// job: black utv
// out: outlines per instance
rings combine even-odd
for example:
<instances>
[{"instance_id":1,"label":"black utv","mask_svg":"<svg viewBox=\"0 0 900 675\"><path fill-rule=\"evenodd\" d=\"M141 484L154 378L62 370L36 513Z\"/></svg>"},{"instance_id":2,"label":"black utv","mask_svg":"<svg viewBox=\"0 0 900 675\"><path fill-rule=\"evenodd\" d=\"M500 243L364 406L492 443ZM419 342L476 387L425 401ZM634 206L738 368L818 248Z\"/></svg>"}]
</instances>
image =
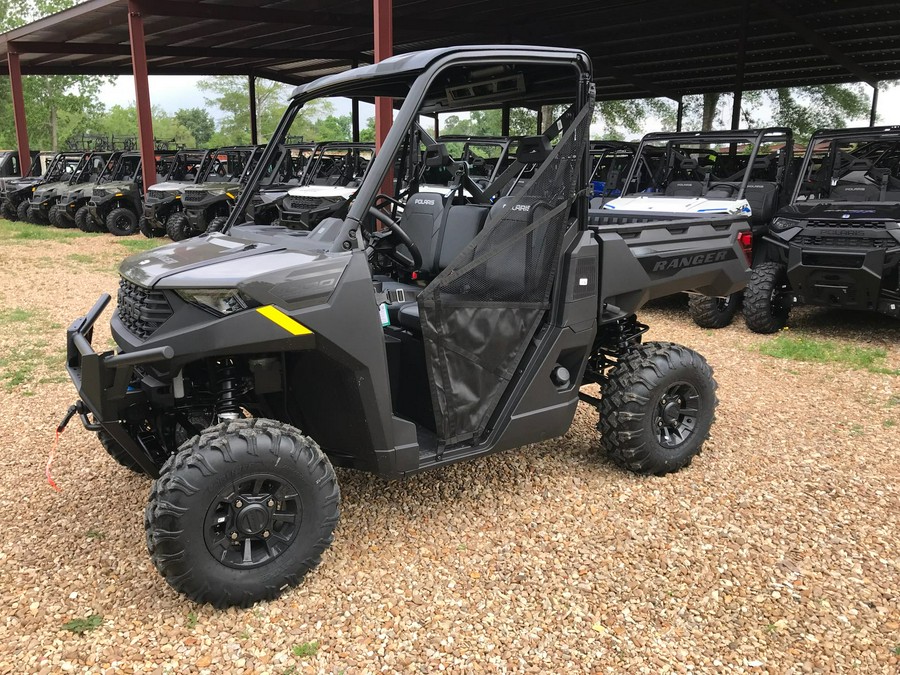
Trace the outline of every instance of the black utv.
<instances>
[{"instance_id":1,"label":"black utv","mask_svg":"<svg viewBox=\"0 0 900 675\"><path fill-rule=\"evenodd\" d=\"M103 224L110 233L117 236L129 236L138 232L140 217L142 213L143 189L142 160L139 152L126 152L121 155L112 172L104 182L94 187L89 204L90 213L94 222ZM168 168L167 164L176 151L172 150L155 150L155 170L157 181L161 182Z\"/></svg>"},{"instance_id":2,"label":"black utv","mask_svg":"<svg viewBox=\"0 0 900 675\"><path fill-rule=\"evenodd\" d=\"M736 238L746 222L728 215L696 216L676 221L637 214L624 217L590 208L589 132L594 100L590 59L578 50L504 45L437 49L404 55L300 85L222 233L211 233L131 257L122 264L118 301L110 326L118 349L96 353L91 345L93 326L109 302L106 294L68 329L67 367L79 397L63 424L76 414L120 463L155 478L145 515L146 539L154 565L172 586L199 602L244 606L297 585L330 545L339 516L340 491L333 466L350 467L393 479L566 434L581 400L600 410L600 445L614 462L639 473L665 474L686 466L699 452L713 423L716 385L704 357L678 344L640 341L647 328L634 314L649 299L689 290L724 296L745 285L749 264ZM393 99L399 105L390 130L343 217L324 218L311 232L245 223L249 199L304 105L326 96ZM435 112L498 109L505 104L532 108L559 104L563 112L541 135L520 139L512 165L482 190L444 147L421 135L416 119ZM454 182L447 195L418 191L419 161L445 162ZM580 391L585 384L599 385L601 399Z\"/></svg>"},{"instance_id":3,"label":"black utv","mask_svg":"<svg viewBox=\"0 0 900 675\"><path fill-rule=\"evenodd\" d=\"M180 150L173 157L160 159L163 167L168 167L164 181L155 184L148 190L143 203L143 213L138 226L142 234L149 238L165 236L167 219L173 214L178 213L182 210L182 192L185 187L196 182L202 172L206 162L210 161L215 152L214 150Z\"/></svg>"},{"instance_id":4,"label":"black utv","mask_svg":"<svg viewBox=\"0 0 900 675\"><path fill-rule=\"evenodd\" d=\"M60 195L63 191L67 191L73 180L79 180L83 176L90 176L84 171L92 169L97 162L102 169L105 159L101 157L101 153L87 152L62 153L62 160L58 167L58 171L48 180L43 180L31 187L31 193L26 202L27 206L20 203L18 208L20 219L39 225L47 225L55 221Z\"/></svg>"},{"instance_id":5,"label":"black utv","mask_svg":"<svg viewBox=\"0 0 900 675\"><path fill-rule=\"evenodd\" d=\"M171 215L166 222L167 235L174 241L180 241L208 231L217 231L223 226L239 194L246 183L255 164L264 150L265 146L236 146L220 148L205 166L202 174L193 185L183 188L181 202L183 211Z\"/></svg>"},{"instance_id":6,"label":"black utv","mask_svg":"<svg viewBox=\"0 0 900 675\"><path fill-rule=\"evenodd\" d=\"M8 195L17 192L26 185L33 186L39 181L45 168L47 168L55 155L55 153L42 153L38 151L33 151L30 168L26 176L19 176L18 152L0 153L0 156L7 154L0 161L3 165L0 169L0 217L13 221L18 221L17 206Z\"/></svg>"},{"instance_id":7,"label":"black utv","mask_svg":"<svg viewBox=\"0 0 900 675\"><path fill-rule=\"evenodd\" d=\"M817 131L810 140L789 205L781 209L770 223L755 250L753 272L745 294L744 315L749 329L759 333L775 332L786 326L792 305L801 303L846 309L875 311L900 318L900 126L885 127Z\"/></svg>"},{"instance_id":8,"label":"black utv","mask_svg":"<svg viewBox=\"0 0 900 675\"><path fill-rule=\"evenodd\" d=\"M316 143L287 144L280 156L275 162L252 194L246 210L247 220L257 224L279 225L279 205L289 190L306 184L311 175L308 170L312 165L317 146Z\"/></svg>"}]
</instances>

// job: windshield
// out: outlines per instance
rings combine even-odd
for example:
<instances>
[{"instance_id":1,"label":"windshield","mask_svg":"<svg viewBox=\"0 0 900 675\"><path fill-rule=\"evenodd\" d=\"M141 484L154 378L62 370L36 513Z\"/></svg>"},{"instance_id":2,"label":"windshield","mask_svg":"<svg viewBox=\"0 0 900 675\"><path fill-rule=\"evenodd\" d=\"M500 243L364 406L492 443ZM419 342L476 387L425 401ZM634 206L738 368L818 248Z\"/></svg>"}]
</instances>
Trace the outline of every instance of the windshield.
<instances>
[{"instance_id":1,"label":"windshield","mask_svg":"<svg viewBox=\"0 0 900 675\"><path fill-rule=\"evenodd\" d=\"M47 178L47 182L68 181L75 173L84 159L84 155L79 154L75 155L67 155L60 158L59 162L54 164L48 172Z\"/></svg>"},{"instance_id":2,"label":"windshield","mask_svg":"<svg viewBox=\"0 0 900 675\"><path fill-rule=\"evenodd\" d=\"M374 144L346 144L337 142L321 144L313 155L306 182L313 185L352 187L357 186L364 176L375 154Z\"/></svg>"},{"instance_id":3,"label":"windshield","mask_svg":"<svg viewBox=\"0 0 900 675\"><path fill-rule=\"evenodd\" d=\"M254 151L254 148L221 148L211 157L211 161L206 167L200 182L238 182L245 171L248 167L248 163Z\"/></svg>"},{"instance_id":4,"label":"windshield","mask_svg":"<svg viewBox=\"0 0 900 675\"><path fill-rule=\"evenodd\" d=\"M202 151L192 152L185 152L183 151L176 154L162 157L158 163L158 172L165 176L165 180L186 182L194 180L197 176L206 153Z\"/></svg>"},{"instance_id":5,"label":"windshield","mask_svg":"<svg viewBox=\"0 0 900 675\"><path fill-rule=\"evenodd\" d=\"M73 183L96 182L100 177L104 170L109 153L91 153L90 155L86 155L72 178L70 182Z\"/></svg>"},{"instance_id":6,"label":"windshield","mask_svg":"<svg viewBox=\"0 0 900 675\"><path fill-rule=\"evenodd\" d=\"M777 183L782 179L790 144L785 134L756 132L730 134L719 132L689 134L650 134L643 139L639 149L641 161L634 163L623 191L627 195L659 196L688 198L705 197L719 199L741 199L747 183Z\"/></svg>"},{"instance_id":7,"label":"windshield","mask_svg":"<svg viewBox=\"0 0 900 675\"><path fill-rule=\"evenodd\" d=\"M812 138L803 163L794 198L798 202L834 201L845 202L900 202L900 133L876 133L863 129L856 132L843 132L833 135L817 135Z\"/></svg>"}]
</instances>

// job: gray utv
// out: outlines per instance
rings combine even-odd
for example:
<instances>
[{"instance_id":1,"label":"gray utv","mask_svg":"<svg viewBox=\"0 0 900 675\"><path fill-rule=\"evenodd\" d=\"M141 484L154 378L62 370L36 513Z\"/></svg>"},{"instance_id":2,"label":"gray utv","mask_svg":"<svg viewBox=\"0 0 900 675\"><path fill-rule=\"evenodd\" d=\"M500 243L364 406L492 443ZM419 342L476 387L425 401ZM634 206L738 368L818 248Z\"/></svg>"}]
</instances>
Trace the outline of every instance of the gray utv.
<instances>
[{"instance_id":1,"label":"gray utv","mask_svg":"<svg viewBox=\"0 0 900 675\"><path fill-rule=\"evenodd\" d=\"M589 131L594 99L590 59L581 50L503 45L436 49L403 55L300 86L223 231L134 255L122 264L117 306L110 323L117 350L95 352L91 344L94 325L111 299L106 295L67 329L67 368L79 396L60 426L76 415L119 463L155 478L144 518L150 557L168 583L197 602L245 606L283 593L318 564L338 524L340 495L334 465L396 478L564 435L581 400L599 409L600 447L613 462L642 474L668 474L690 464L707 438L714 418L717 388L707 361L691 349L665 342L641 343L645 327L634 314L649 299L689 290L724 296L746 285L749 262L737 239L747 220L724 215L618 222L613 213L590 210ZM326 218L310 231L245 223L245 208L303 105L323 96L358 98L389 97L399 106L389 133L343 217ZM512 164L482 189L447 149L419 132L418 115L499 107L506 104L530 108L554 104L563 112L542 135L520 139ZM453 187L446 195L417 189L418 163L447 166ZM583 385L599 385L600 398L581 391Z\"/></svg>"},{"instance_id":2,"label":"gray utv","mask_svg":"<svg viewBox=\"0 0 900 675\"><path fill-rule=\"evenodd\" d=\"M143 212L139 222L139 231L150 239L167 235L166 226L169 217L182 211L182 192L185 187L194 183L201 176L206 162L210 162L215 150L179 150L176 155L163 160L164 180L155 184L148 190L143 202Z\"/></svg>"},{"instance_id":3,"label":"gray utv","mask_svg":"<svg viewBox=\"0 0 900 675\"><path fill-rule=\"evenodd\" d=\"M94 153L89 152L68 152L58 155L59 162L55 161L47 180L41 180L24 191L28 194L18 204L17 211L19 220L27 221L33 224L42 225L50 224L50 214L51 208L57 205L60 192L68 189L70 182L88 163L88 159Z\"/></svg>"}]
</instances>

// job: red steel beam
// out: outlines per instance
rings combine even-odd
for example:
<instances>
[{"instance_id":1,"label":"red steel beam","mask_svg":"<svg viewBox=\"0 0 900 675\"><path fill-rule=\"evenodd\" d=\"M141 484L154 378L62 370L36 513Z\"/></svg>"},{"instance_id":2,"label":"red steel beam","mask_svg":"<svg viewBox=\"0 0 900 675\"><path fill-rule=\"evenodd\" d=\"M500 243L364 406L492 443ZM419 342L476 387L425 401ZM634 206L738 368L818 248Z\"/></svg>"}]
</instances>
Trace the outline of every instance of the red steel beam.
<instances>
[{"instance_id":1,"label":"red steel beam","mask_svg":"<svg viewBox=\"0 0 900 675\"><path fill-rule=\"evenodd\" d=\"M376 63L393 56L393 0L373 0L374 4L374 59ZM392 99L378 96L375 100L375 115L376 147L379 151L391 127L393 118L393 110Z\"/></svg>"},{"instance_id":2,"label":"red steel beam","mask_svg":"<svg viewBox=\"0 0 900 675\"><path fill-rule=\"evenodd\" d=\"M30 168L30 154L21 75L20 61L18 52L10 50L7 55L13 107L14 119L21 175L26 176Z\"/></svg>"},{"instance_id":3,"label":"red steel beam","mask_svg":"<svg viewBox=\"0 0 900 675\"><path fill-rule=\"evenodd\" d=\"M148 72L146 46L141 8L137 0L128 0L128 21L132 64L135 86L139 141L142 165L143 185L145 193L155 183L156 173L155 148L148 80Z\"/></svg>"}]
</instances>

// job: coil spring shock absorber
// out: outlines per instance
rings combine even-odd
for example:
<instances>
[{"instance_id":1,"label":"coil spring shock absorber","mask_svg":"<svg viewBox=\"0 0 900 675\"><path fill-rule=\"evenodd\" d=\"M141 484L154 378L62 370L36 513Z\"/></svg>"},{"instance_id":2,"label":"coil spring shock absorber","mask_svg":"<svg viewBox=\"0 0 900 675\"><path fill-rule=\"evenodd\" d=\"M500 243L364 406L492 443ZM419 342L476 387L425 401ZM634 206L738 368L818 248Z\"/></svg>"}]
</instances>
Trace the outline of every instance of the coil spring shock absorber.
<instances>
[{"instance_id":1,"label":"coil spring shock absorber","mask_svg":"<svg viewBox=\"0 0 900 675\"><path fill-rule=\"evenodd\" d=\"M216 415L220 421L228 421L242 418L241 410L237 399L240 375L237 368L231 360L220 362L217 372L217 379L218 393L216 405Z\"/></svg>"}]
</instances>

